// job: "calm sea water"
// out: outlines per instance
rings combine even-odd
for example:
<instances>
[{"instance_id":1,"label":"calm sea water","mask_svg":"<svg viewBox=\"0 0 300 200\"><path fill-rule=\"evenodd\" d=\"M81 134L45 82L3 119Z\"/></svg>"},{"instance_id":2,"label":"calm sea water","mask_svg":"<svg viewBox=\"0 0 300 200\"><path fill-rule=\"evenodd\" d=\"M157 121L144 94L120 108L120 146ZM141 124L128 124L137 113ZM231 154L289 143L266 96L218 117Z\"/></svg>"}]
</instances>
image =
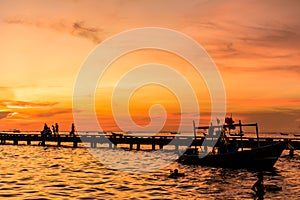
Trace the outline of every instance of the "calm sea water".
<instances>
[{"instance_id":1,"label":"calm sea water","mask_svg":"<svg viewBox=\"0 0 300 200\"><path fill-rule=\"evenodd\" d=\"M182 165L175 162L158 170L146 173L125 172L117 169L111 169L94 158L86 148L80 148L46 147L21 145L17 146L9 145L0 145L0 199L112 199L222 199L253 199L251 187L256 180L256 173L245 170L236 170L189 166ZM267 192L264 199L300 199L300 152L296 150L294 158L289 158L286 150L276 164L276 170L272 172L265 172L264 180L266 184L275 184L283 187L282 191L276 192ZM168 178L169 170L178 168L180 172L184 172L186 176L181 178L175 179ZM135 151L130 160L138 163L145 153ZM103 156L107 151L106 161L111 159L112 161L116 159L109 149L102 149ZM155 157L152 162L156 162Z\"/></svg>"}]
</instances>

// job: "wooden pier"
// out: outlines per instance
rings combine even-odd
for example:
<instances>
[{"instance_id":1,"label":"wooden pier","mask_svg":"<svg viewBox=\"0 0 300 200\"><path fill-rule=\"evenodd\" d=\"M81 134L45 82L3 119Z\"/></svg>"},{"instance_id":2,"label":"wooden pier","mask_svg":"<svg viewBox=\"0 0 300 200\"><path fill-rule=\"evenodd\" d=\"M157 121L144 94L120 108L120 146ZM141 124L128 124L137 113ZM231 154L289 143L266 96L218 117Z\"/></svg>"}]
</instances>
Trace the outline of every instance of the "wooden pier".
<instances>
[{"instance_id":1,"label":"wooden pier","mask_svg":"<svg viewBox=\"0 0 300 200\"><path fill-rule=\"evenodd\" d=\"M171 144L174 148L174 150L178 150L180 146L184 146L184 144L191 144L191 146L200 146L204 140L205 136L197 136L195 139L194 136L178 136L175 138L175 136L125 136L121 134L119 135L77 135L71 136L67 135L51 136L41 136L41 134L22 134L4 133L0 133L0 145L8 144L17 145L21 143L29 145L36 145L45 146L51 144L51 145L62 146L62 144L65 146L78 147L78 143L87 143L90 148L96 148L102 144L107 144L109 148L116 148L120 145L125 146L130 150L142 150L142 145L149 146L151 150L163 149L165 145ZM273 138L266 137L262 138L258 138L261 146L274 143L281 141L285 141L291 145L295 150L300 150L300 138L288 138L284 137L278 138ZM257 147L257 139L253 137L243 137L242 140L238 137L229 137L230 141L236 140L243 148L248 148ZM176 140L174 143L174 137Z\"/></svg>"}]
</instances>

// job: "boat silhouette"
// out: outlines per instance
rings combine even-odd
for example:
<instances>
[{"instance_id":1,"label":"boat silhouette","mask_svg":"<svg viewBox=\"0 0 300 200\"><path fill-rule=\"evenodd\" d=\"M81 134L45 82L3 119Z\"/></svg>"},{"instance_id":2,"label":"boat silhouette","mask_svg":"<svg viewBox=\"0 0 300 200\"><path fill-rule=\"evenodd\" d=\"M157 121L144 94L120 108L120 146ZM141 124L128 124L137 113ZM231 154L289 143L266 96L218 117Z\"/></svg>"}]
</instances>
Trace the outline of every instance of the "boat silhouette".
<instances>
[{"instance_id":1,"label":"boat silhouette","mask_svg":"<svg viewBox=\"0 0 300 200\"><path fill-rule=\"evenodd\" d=\"M217 167L228 168L240 168L257 169L261 170L266 169L272 169L278 159L282 153L286 146L286 142L280 142L264 146L260 146L259 140L258 127L257 123L255 124L242 124L240 120L238 124L234 124L231 118L232 123L226 123L223 125L214 126L206 127L208 126L198 127L194 126L194 130L201 129L217 129L221 135L216 145L211 152L205 152L202 150L208 148L200 148L201 152L197 147L189 147L182 156L179 157L178 162L185 164ZM242 145L242 140L243 134L242 127L245 126L252 126L256 128L257 142L257 146L253 148L249 149L244 149ZM231 130L237 128L235 127L240 127L240 144L237 140L233 142L228 140L227 134L229 134Z\"/></svg>"}]
</instances>

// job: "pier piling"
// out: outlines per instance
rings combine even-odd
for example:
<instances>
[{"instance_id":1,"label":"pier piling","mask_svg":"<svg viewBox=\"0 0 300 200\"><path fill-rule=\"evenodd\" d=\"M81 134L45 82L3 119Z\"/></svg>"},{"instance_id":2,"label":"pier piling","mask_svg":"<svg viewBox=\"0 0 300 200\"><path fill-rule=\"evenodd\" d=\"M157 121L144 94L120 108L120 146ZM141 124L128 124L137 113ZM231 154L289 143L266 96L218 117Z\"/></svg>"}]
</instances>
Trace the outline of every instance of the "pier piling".
<instances>
[{"instance_id":1,"label":"pier piling","mask_svg":"<svg viewBox=\"0 0 300 200\"><path fill-rule=\"evenodd\" d=\"M155 144L153 142L152 147L153 152L155 149Z\"/></svg>"},{"instance_id":2,"label":"pier piling","mask_svg":"<svg viewBox=\"0 0 300 200\"><path fill-rule=\"evenodd\" d=\"M73 144L73 148L77 148L78 146L77 141L74 141Z\"/></svg>"}]
</instances>

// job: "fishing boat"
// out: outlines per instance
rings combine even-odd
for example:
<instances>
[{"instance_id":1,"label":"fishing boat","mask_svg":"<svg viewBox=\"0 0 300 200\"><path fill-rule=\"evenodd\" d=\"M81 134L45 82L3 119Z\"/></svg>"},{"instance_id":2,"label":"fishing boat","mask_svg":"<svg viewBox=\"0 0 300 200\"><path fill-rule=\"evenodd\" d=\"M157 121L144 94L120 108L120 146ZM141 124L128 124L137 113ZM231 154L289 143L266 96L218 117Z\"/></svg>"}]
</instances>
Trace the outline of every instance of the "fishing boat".
<instances>
[{"instance_id":1,"label":"fishing boat","mask_svg":"<svg viewBox=\"0 0 300 200\"><path fill-rule=\"evenodd\" d=\"M240 120L238 124L234 124L231 118L232 123L227 124L225 119L225 124L221 126L199 127L194 127L194 135L197 129L208 129L212 130L216 128L221 131L220 136L216 145L211 152L204 152L201 147L201 151L196 147L189 147L182 156L179 157L178 162L185 164L217 167L228 168L238 168L257 169L261 170L266 169L272 169L278 159L286 146L286 142L280 142L264 146L260 146L259 140L258 129L258 124L242 124ZM238 144L238 141L230 141L226 135L229 134L231 129L235 129L235 127L239 127L240 129L239 133L243 133L242 128L244 126L252 126L256 127L257 143L257 147L249 149L244 149L243 146ZM240 134L241 140L240 142L242 143L243 134Z\"/></svg>"},{"instance_id":2,"label":"fishing boat","mask_svg":"<svg viewBox=\"0 0 300 200\"><path fill-rule=\"evenodd\" d=\"M22 132L18 129L11 129L9 130L4 132L6 132L18 133Z\"/></svg>"},{"instance_id":3,"label":"fishing boat","mask_svg":"<svg viewBox=\"0 0 300 200\"><path fill-rule=\"evenodd\" d=\"M18 129L13 129L12 132L15 133L19 133L22 132Z\"/></svg>"}]
</instances>

